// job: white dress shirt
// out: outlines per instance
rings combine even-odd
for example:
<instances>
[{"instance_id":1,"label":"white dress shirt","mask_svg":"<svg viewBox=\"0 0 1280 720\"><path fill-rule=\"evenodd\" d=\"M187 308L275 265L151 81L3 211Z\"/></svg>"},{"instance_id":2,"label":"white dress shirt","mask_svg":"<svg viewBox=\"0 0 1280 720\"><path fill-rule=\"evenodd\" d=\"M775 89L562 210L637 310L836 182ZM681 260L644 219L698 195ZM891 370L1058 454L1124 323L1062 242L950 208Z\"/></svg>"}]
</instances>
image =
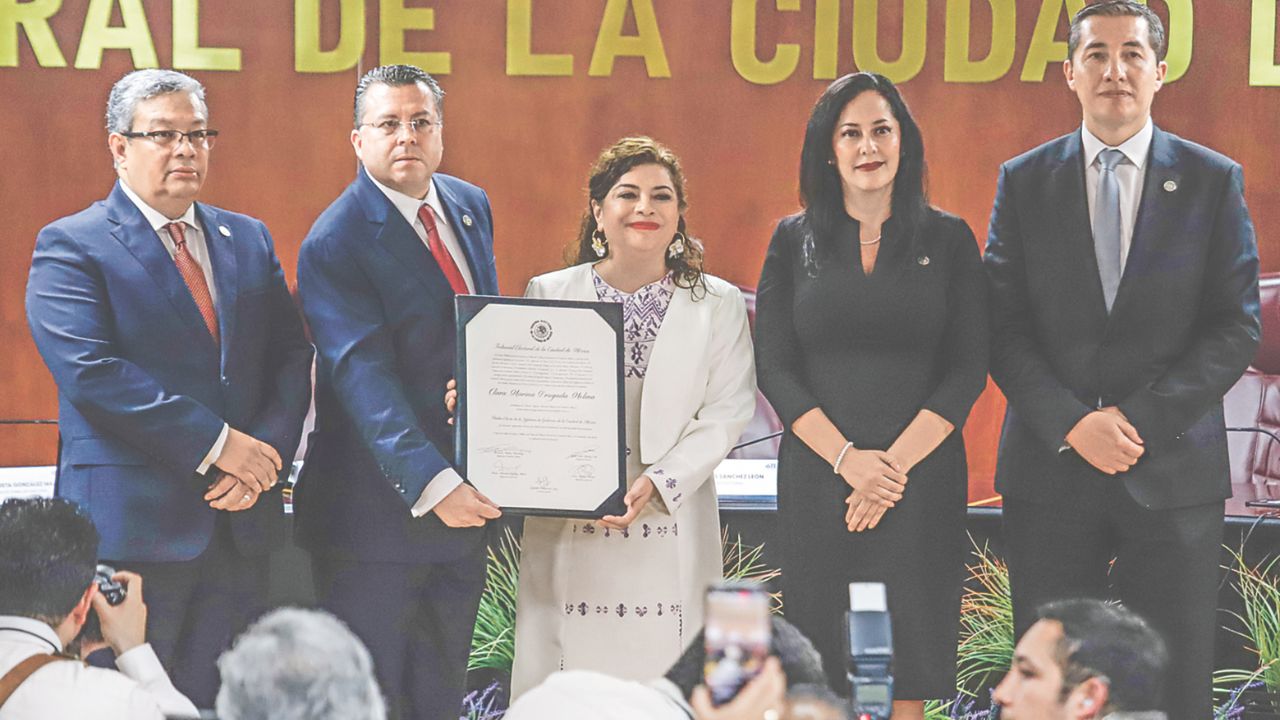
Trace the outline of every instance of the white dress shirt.
<instances>
[{"instance_id":1,"label":"white dress shirt","mask_svg":"<svg viewBox=\"0 0 1280 720\"><path fill-rule=\"evenodd\" d=\"M184 235L188 252L202 269L215 309L217 308L217 291L213 275L211 259L203 229L197 221L193 202L181 217L171 219L150 206L131 190L126 181L122 178L119 183L123 191L139 210L156 233L163 246L172 259L176 254L177 248L165 226L172 222L181 222L185 224ZM196 472L202 475L217 461L221 454L229 434L229 425L224 423L221 433L198 467Z\"/></svg>"},{"instance_id":2,"label":"white dress shirt","mask_svg":"<svg viewBox=\"0 0 1280 720\"><path fill-rule=\"evenodd\" d=\"M475 294L475 284L472 273L461 245L444 214L434 179L430 184L426 197L421 199L414 198L382 184L370 175L369 179L384 193L426 246L427 242L426 229L418 214L419 208L424 204L430 208L435 219L438 232L442 243L460 270L469 292Z\"/></svg>"},{"instance_id":3,"label":"white dress shirt","mask_svg":"<svg viewBox=\"0 0 1280 720\"><path fill-rule=\"evenodd\" d=\"M423 243L427 246L427 231L418 214L419 208L424 205L430 208L435 219L440 240L458 267L469 292L475 293L475 285L472 273L460 243L444 215L434 180L430 183L426 198L417 199L382 184L371 175L367 175L374 185L387 197L399 213L413 229ZM411 509L413 516L422 517L432 510L436 505L463 482L463 478L451 467L446 467L431 479Z\"/></svg>"},{"instance_id":4,"label":"white dress shirt","mask_svg":"<svg viewBox=\"0 0 1280 720\"><path fill-rule=\"evenodd\" d=\"M1092 220L1095 210L1095 203L1100 172L1099 156L1104 149L1116 149L1124 154L1126 161L1119 163L1114 170L1119 187L1121 220L1121 263L1120 270L1123 274L1130 248L1144 184L1145 165L1149 154L1153 132L1153 123L1149 117L1142 129L1115 148L1111 148L1082 126L1082 136L1086 174L1086 189L1089 214Z\"/></svg>"},{"instance_id":5,"label":"white dress shirt","mask_svg":"<svg viewBox=\"0 0 1280 720\"><path fill-rule=\"evenodd\" d=\"M191 701L175 689L149 644L143 644L119 656L116 661L119 672L90 666L78 661L56 661L40 669L19 686L0 711L0 720L48 720L54 718L92 718L96 720L161 720L165 717L198 717L198 711ZM62 646L58 636L48 624L30 618L15 616L0 616L0 675L4 674L24 660L34 655L61 652Z\"/></svg>"}]
</instances>

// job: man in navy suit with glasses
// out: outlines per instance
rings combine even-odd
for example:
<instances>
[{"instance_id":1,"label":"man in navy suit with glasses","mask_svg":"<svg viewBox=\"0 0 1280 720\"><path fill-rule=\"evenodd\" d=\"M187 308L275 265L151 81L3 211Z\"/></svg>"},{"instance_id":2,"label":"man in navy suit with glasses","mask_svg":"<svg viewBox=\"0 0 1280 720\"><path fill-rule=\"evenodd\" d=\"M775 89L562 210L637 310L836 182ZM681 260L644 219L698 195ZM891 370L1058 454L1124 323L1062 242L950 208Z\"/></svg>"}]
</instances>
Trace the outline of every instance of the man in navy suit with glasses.
<instances>
[{"instance_id":1,"label":"man in navy suit with glasses","mask_svg":"<svg viewBox=\"0 0 1280 720\"><path fill-rule=\"evenodd\" d=\"M311 550L320 603L347 623L368 646L393 717L457 720L461 704L472 631L484 579L484 524L500 515L498 508L459 476L452 466L453 444L443 398L454 371L456 294L498 294L488 196L478 187L436 171L443 155L443 92L432 76L413 66L395 65L371 69L357 84L351 141L361 166L353 183L317 219L301 248L298 289L318 353L316 426L297 491L296 510L303 542Z\"/></svg>"},{"instance_id":2,"label":"man in navy suit with glasses","mask_svg":"<svg viewBox=\"0 0 1280 720\"><path fill-rule=\"evenodd\" d=\"M198 201L217 131L210 127L203 86L192 77L170 70L141 70L128 74L113 86L107 104L107 140L118 178L108 198L42 229L36 241L25 303L32 336L58 387L61 448L56 492L85 508L101 534L101 557L107 564L145 576L149 613L147 635L175 682L200 707L211 707L218 687L216 658L267 604L268 553L285 538L281 478L287 478L310 400L312 351L265 225L255 219Z\"/></svg>"}]
</instances>

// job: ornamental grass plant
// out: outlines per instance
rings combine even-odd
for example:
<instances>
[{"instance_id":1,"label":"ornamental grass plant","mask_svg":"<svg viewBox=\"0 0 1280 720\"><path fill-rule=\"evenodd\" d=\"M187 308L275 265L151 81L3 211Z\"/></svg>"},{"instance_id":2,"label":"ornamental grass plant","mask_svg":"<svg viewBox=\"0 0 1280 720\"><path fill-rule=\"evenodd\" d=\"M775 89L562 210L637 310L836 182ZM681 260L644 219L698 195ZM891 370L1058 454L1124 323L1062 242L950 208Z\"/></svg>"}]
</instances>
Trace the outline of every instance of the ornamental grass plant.
<instances>
[{"instance_id":1,"label":"ornamental grass plant","mask_svg":"<svg viewBox=\"0 0 1280 720\"><path fill-rule=\"evenodd\" d=\"M976 719L989 717L992 711L979 707L980 697L990 705L990 693L1011 665L1014 646L1013 612L1007 564L984 543L980 547L970 535L974 561L967 566L969 580L961 600L960 637L957 653L957 685L960 691L956 698L946 701L928 701L925 708L926 720Z\"/></svg>"},{"instance_id":2,"label":"ornamental grass plant","mask_svg":"<svg viewBox=\"0 0 1280 720\"><path fill-rule=\"evenodd\" d=\"M488 669L510 672L514 657L514 638L520 545L511 528L506 527L496 547L487 549L486 584L479 605L467 670Z\"/></svg>"},{"instance_id":3,"label":"ornamental grass plant","mask_svg":"<svg viewBox=\"0 0 1280 720\"><path fill-rule=\"evenodd\" d=\"M1214 676L1214 693L1224 701L1216 713L1217 718L1260 717L1257 713L1280 715L1280 573L1280 555L1251 565L1245 560L1243 552L1227 548L1234 560L1228 570L1233 577L1233 585L1242 599L1243 613L1231 612L1241 627L1228 629L1246 641L1246 647L1258 658L1255 669L1226 669L1217 671Z\"/></svg>"}]
</instances>

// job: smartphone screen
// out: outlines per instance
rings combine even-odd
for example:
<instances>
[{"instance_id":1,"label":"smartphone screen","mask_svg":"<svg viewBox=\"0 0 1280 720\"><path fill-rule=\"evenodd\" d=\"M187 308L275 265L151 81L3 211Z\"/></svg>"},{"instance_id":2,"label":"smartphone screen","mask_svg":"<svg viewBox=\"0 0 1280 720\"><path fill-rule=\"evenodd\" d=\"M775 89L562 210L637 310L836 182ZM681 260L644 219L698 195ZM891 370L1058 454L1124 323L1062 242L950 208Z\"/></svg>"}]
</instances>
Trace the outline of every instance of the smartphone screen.
<instances>
[{"instance_id":1,"label":"smartphone screen","mask_svg":"<svg viewBox=\"0 0 1280 720\"><path fill-rule=\"evenodd\" d=\"M769 597L762 587L725 585L708 590L706 606L704 681L716 706L731 700L746 683L760 672L771 648L771 624L769 618Z\"/></svg>"}]
</instances>

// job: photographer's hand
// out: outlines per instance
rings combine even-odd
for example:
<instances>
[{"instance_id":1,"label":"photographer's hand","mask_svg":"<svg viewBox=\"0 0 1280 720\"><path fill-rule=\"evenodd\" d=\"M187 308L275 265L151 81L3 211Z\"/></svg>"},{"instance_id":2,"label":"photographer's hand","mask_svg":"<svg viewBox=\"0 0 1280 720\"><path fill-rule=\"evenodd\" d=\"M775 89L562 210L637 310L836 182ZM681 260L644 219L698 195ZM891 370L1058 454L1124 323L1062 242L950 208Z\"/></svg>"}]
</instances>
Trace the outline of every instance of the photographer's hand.
<instances>
[{"instance_id":1,"label":"photographer's hand","mask_svg":"<svg viewBox=\"0 0 1280 720\"><path fill-rule=\"evenodd\" d=\"M705 686L696 687L690 699L696 720L759 720L763 718L778 718L785 705L786 679L778 657L771 656L766 661L759 675L745 684L735 697L726 704L716 707L712 703L709 692Z\"/></svg>"},{"instance_id":2,"label":"photographer's hand","mask_svg":"<svg viewBox=\"0 0 1280 720\"><path fill-rule=\"evenodd\" d=\"M143 600L142 588L143 582L141 576L131 572L120 571L113 575L112 579L126 586L126 597L119 605L112 607L101 593L95 593L92 599L93 607L99 618L103 638L113 650L117 657L146 642L145 636L147 608Z\"/></svg>"}]
</instances>

